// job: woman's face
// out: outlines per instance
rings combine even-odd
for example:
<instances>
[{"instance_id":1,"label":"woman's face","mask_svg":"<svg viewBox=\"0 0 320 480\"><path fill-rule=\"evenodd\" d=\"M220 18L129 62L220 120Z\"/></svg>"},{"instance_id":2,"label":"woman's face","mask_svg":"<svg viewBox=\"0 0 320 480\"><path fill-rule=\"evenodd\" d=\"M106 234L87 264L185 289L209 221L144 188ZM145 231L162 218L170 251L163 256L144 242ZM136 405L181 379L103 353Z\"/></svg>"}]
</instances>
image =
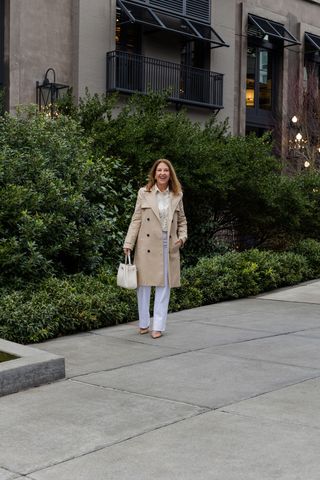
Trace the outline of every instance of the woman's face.
<instances>
[{"instance_id":1,"label":"woman's face","mask_svg":"<svg viewBox=\"0 0 320 480\"><path fill-rule=\"evenodd\" d=\"M166 189L170 178L170 170L167 164L163 162L160 162L157 167L155 173L155 180L159 189L162 190Z\"/></svg>"}]
</instances>

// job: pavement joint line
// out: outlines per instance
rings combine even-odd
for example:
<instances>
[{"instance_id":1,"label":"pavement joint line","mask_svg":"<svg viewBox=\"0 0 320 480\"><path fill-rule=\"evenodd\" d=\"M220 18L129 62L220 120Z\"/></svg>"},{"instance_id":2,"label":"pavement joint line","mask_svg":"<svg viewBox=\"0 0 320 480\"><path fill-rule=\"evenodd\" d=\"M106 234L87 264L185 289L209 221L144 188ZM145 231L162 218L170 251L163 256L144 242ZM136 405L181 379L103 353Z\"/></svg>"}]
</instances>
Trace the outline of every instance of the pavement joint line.
<instances>
[{"instance_id":1,"label":"pavement joint line","mask_svg":"<svg viewBox=\"0 0 320 480\"><path fill-rule=\"evenodd\" d=\"M23 476L25 475L20 474L20 473L10 469L2 465L0 465L0 469L4 470L10 474L16 475L17 476L13 478L10 480L14 480L19 477Z\"/></svg>"},{"instance_id":2,"label":"pavement joint line","mask_svg":"<svg viewBox=\"0 0 320 480\"><path fill-rule=\"evenodd\" d=\"M315 380L320 377L317 376L315 377L307 378L300 381L298 381L274 388L270 390L265 390L267 391L257 393L252 395L247 398L245 398L223 405L214 408L214 411L221 411L226 408L234 406L253 399L257 398L276 392L287 389L291 387L305 383L311 380ZM250 415L247 416L250 418L256 418L254 417L250 417ZM320 427L313 427L315 428L320 429ZM227 413L231 413L229 412L224 412ZM241 415L240 412L239 415Z\"/></svg>"},{"instance_id":3,"label":"pavement joint line","mask_svg":"<svg viewBox=\"0 0 320 480\"><path fill-rule=\"evenodd\" d=\"M207 411L215 410L216 409L206 405L200 405L170 398L147 394L142 393L124 389L118 387L114 387L105 385L99 385L92 383L75 379L71 379L71 381L77 383L91 387L118 392L134 395L139 397L146 398L161 400L170 403L177 404L197 408L202 410L201 414Z\"/></svg>"},{"instance_id":4,"label":"pavement joint line","mask_svg":"<svg viewBox=\"0 0 320 480\"><path fill-rule=\"evenodd\" d=\"M218 409L215 411L229 415L245 418L248 419L253 419L258 421L272 424L276 423L277 424L281 424L291 426L296 426L314 430L319 432L320 428L320 427L304 423L298 422L281 420L269 417L259 416L254 415L244 414L240 412L224 410L225 407L220 408L222 409ZM240 402L237 403L241 403L241 400ZM259 394L258 397L260 396Z\"/></svg>"},{"instance_id":5,"label":"pavement joint line","mask_svg":"<svg viewBox=\"0 0 320 480\"><path fill-rule=\"evenodd\" d=\"M212 349L229 346L266 339L282 336L290 335L301 331L299 329L298 331L286 332L275 334L266 335L259 337L251 339L247 339L215 345L191 349L180 351L176 351L170 354L165 354L161 356L154 358L118 366L116 367L93 371L68 377L66 378L69 380L77 379L85 376L97 374L105 372L110 372L133 366L141 365L156 361L190 353L201 353L211 355L213 354L225 357L239 358L253 361L261 359L256 359L239 356L231 354L224 354L213 352L208 352L207 349ZM273 362L269 360L261 360L267 363L277 364L310 369L318 371L320 368L305 367L301 367L298 365L285 364L280 362ZM163 348L161 347L159 344L159 348Z\"/></svg>"},{"instance_id":6,"label":"pavement joint line","mask_svg":"<svg viewBox=\"0 0 320 480\"><path fill-rule=\"evenodd\" d=\"M287 332L281 332L275 333L263 331L260 332L264 332L269 334L268 335L264 335L254 338L245 339L229 343L210 346L201 348L204 350L208 348L213 348L223 346L231 345L235 345L243 343L252 342L260 340L279 337L286 336L294 335L300 332L302 332L310 330L311 329L306 329L304 330L295 330ZM314 327L314 329L318 329L320 327ZM318 338L316 337L311 337L316 339Z\"/></svg>"},{"instance_id":7,"label":"pavement joint line","mask_svg":"<svg viewBox=\"0 0 320 480\"><path fill-rule=\"evenodd\" d=\"M288 300L271 298L267 299L268 298L257 298L257 300L261 301L276 302L280 302L296 304L307 305L314 305L319 307L319 303L307 301L302 301Z\"/></svg>"},{"instance_id":8,"label":"pavement joint line","mask_svg":"<svg viewBox=\"0 0 320 480\"><path fill-rule=\"evenodd\" d=\"M21 475L32 479L32 474L36 473L61 465L70 461L84 457L114 446L122 444L158 430L160 430L198 416L209 412L203 411L176 420L171 422L167 422L163 424L124 438L111 443L111 442L107 443L104 445L98 446L94 449L83 453L78 456L74 455L61 461L55 462L36 470L32 470L23 475Z\"/></svg>"},{"instance_id":9,"label":"pavement joint line","mask_svg":"<svg viewBox=\"0 0 320 480\"><path fill-rule=\"evenodd\" d=\"M191 349L186 350L182 351L177 351L178 350L179 347L174 347L165 345L146 343L141 340L135 339L122 339L121 337L110 335L107 336L110 338L114 338L126 341L132 343L138 343L138 344L155 346L157 348L163 348L163 347L174 350L177 352L159 357L159 359L185 353L204 350L208 348L213 348L217 346L221 346L234 345L247 342L259 340L266 338L271 338L281 336L291 335L296 334L302 332L306 332L310 330L316 330L320 328L320 322L318 326L314 327L310 327L303 329L294 330L286 332L280 332L274 333L270 331L266 330L257 330L248 328L236 327L225 325L207 323L204 321L200 321L196 324L202 324L229 329L233 329L236 330L261 332L261 336L253 338L246 339L215 345ZM144 363L145 361L140 362L135 363ZM123 368L123 366L114 368Z\"/></svg>"},{"instance_id":10,"label":"pavement joint line","mask_svg":"<svg viewBox=\"0 0 320 480\"><path fill-rule=\"evenodd\" d=\"M71 377L67 378L71 380L86 376L100 373L107 372L115 371L120 369L144 364L160 360L166 358L170 358L174 356L182 355L183 354L193 352L190 350L186 351L181 352L181 351L170 354L169 354L154 358L140 361L124 365L121 365L116 367L98 370L92 372L80 374L75 375Z\"/></svg>"},{"instance_id":11,"label":"pavement joint line","mask_svg":"<svg viewBox=\"0 0 320 480\"><path fill-rule=\"evenodd\" d=\"M136 392L130 390L122 389L118 387L114 387L94 384L83 381L73 380L74 382L108 390L130 394L148 398L166 401L171 402L176 404L180 404L202 409L205 410L201 413L206 413L211 411L215 411L221 408L225 408L232 405L258 397L274 392L282 390L292 386L298 385L305 382L316 379L320 377L320 371L318 371L319 374L314 376L303 379L300 381L296 381L268 390L246 397L238 401L214 407L206 405L195 404L181 401L170 398Z\"/></svg>"},{"instance_id":12,"label":"pavement joint line","mask_svg":"<svg viewBox=\"0 0 320 480\"><path fill-rule=\"evenodd\" d=\"M116 367L98 370L93 371L68 377L66 378L70 380L80 378L84 376L96 374L104 372L109 372L129 367L134 366L145 364L156 361L173 357L190 353L195 353L199 352L199 353L210 348L214 348L218 347L229 346L247 342L250 341L267 338L273 337L274 335L269 336L264 336L253 339L249 339L223 344L209 346L196 348L192 349L176 351L170 354L165 354L161 356L154 358L118 366ZM210 354L209 352L203 352Z\"/></svg>"},{"instance_id":13,"label":"pavement joint line","mask_svg":"<svg viewBox=\"0 0 320 480\"><path fill-rule=\"evenodd\" d=\"M272 331L268 330L254 328L250 328L239 326L231 326L223 324L209 323L205 321L202 320L197 322L197 324L212 325L217 327L228 328L236 330L251 331L264 333L269 334L275 336L289 334L293 334L310 330L316 330L320 328L320 318L319 320L319 326L312 327L308 327L301 330L294 330L286 332L273 333Z\"/></svg>"},{"instance_id":14,"label":"pavement joint line","mask_svg":"<svg viewBox=\"0 0 320 480\"><path fill-rule=\"evenodd\" d=\"M229 358L229 357L237 359L255 362L261 362L270 364L274 365L278 365L296 368L302 369L304 370L318 372L319 375L311 378L315 378L320 377L320 367L316 368L315 367L303 366L299 365L280 362L259 358L255 358L243 356L238 355L230 353L212 352L203 352L204 354L220 356Z\"/></svg>"}]
</instances>

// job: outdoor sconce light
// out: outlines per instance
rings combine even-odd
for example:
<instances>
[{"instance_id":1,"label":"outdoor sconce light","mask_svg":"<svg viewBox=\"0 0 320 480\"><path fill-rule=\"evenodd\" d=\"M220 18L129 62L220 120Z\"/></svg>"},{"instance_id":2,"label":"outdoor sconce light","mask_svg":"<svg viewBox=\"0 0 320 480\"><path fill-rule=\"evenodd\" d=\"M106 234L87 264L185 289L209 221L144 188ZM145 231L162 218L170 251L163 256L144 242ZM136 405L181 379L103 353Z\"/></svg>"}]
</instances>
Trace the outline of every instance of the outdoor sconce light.
<instances>
[{"instance_id":1,"label":"outdoor sconce light","mask_svg":"<svg viewBox=\"0 0 320 480\"><path fill-rule=\"evenodd\" d=\"M56 82L56 74L54 68L48 68L45 74L44 79L41 85L37 80L36 85L36 100L38 107L40 111L45 110L49 110L51 115L54 116L54 103L66 93L69 88L69 85L61 84ZM52 81L49 80L49 74L50 74Z\"/></svg>"}]
</instances>

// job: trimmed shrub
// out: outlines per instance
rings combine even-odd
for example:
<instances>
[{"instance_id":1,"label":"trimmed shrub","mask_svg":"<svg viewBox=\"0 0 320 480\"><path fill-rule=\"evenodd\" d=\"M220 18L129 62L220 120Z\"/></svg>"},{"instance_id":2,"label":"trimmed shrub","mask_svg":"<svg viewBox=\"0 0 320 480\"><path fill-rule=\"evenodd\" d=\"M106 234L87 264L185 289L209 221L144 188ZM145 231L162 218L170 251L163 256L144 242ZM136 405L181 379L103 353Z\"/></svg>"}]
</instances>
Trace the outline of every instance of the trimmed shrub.
<instances>
[{"instance_id":1,"label":"trimmed shrub","mask_svg":"<svg viewBox=\"0 0 320 480\"><path fill-rule=\"evenodd\" d=\"M130 321L137 320L136 291L117 288L115 281L115 276L109 266L104 266L95 277L82 274L47 279L38 284L31 285L22 290L10 290L2 288L0 298L0 337L22 343L31 343L38 342L61 335L109 326ZM311 277L313 271L305 256L292 252L276 253L254 249L246 252L230 252L224 255L201 259L194 267L185 268L182 273L182 289L172 289L170 305L171 312L198 307L207 304L254 295L270 289L298 283ZM313 248L312 258L319 260L320 243L310 241ZM299 249L307 249L308 243L300 243Z\"/></svg>"},{"instance_id":2,"label":"trimmed shrub","mask_svg":"<svg viewBox=\"0 0 320 480\"><path fill-rule=\"evenodd\" d=\"M0 337L22 343L29 343L40 342L61 335L103 327L134 320L136 315L136 304L135 293L120 289L112 285L104 283L96 278L82 275L77 275L64 279L51 278L43 282L34 289L30 288L23 291L14 291L3 294L0 300Z\"/></svg>"},{"instance_id":3,"label":"trimmed shrub","mask_svg":"<svg viewBox=\"0 0 320 480\"><path fill-rule=\"evenodd\" d=\"M26 282L35 282L51 275L60 275L81 272L90 273L95 272L103 261L113 262L118 257L126 228L133 208L134 195L128 175L128 170L122 161L112 158L92 157L90 140L84 138L83 132L74 119L60 116L54 121L29 109L13 117L7 114L0 118L0 285L12 284L16 287L22 286Z\"/></svg>"},{"instance_id":4,"label":"trimmed shrub","mask_svg":"<svg viewBox=\"0 0 320 480\"><path fill-rule=\"evenodd\" d=\"M306 239L301 241L295 246L294 251L299 254L304 256L308 263L310 270L310 278L314 278L320 275L320 242L313 239Z\"/></svg>"},{"instance_id":5,"label":"trimmed shrub","mask_svg":"<svg viewBox=\"0 0 320 480\"><path fill-rule=\"evenodd\" d=\"M310 271L307 260L301 255L291 252L277 253L257 250L257 249L239 253L233 252L224 255L201 259L196 266L188 269L185 274L187 281L202 293L204 304L216 303L223 300L239 298L257 294L263 291L287 285L292 285L310 277Z\"/></svg>"}]
</instances>

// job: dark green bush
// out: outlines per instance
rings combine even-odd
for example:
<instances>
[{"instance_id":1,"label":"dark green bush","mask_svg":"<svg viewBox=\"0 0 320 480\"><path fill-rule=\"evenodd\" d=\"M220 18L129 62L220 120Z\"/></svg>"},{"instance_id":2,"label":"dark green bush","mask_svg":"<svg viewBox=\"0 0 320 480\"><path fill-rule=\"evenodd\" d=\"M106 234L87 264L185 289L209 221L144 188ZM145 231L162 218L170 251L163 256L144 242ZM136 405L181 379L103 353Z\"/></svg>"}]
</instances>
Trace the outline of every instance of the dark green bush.
<instances>
[{"instance_id":1,"label":"dark green bush","mask_svg":"<svg viewBox=\"0 0 320 480\"><path fill-rule=\"evenodd\" d=\"M310 271L310 278L314 278L320 275L320 242L313 239L303 239L295 246L294 251L299 254L305 256L303 257L307 260Z\"/></svg>"},{"instance_id":2,"label":"dark green bush","mask_svg":"<svg viewBox=\"0 0 320 480\"><path fill-rule=\"evenodd\" d=\"M196 287L189 282L186 277L186 270L181 279L181 288L171 290L170 303L170 312L178 311L188 309L199 307L203 304L203 296L201 290Z\"/></svg>"},{"instance_id":3,"label":"dark green bush","mask_svg":"<svg viewBox=\"0 0 320 480\"><path fill-rule=\"evenodd\" d=\"M115 275L108 265L103 267L95 277L81 274L73 275L62 278L50 278L19 291L2 288L0 292L0 337L13 341L24 343L38 342L61 335L113 325L137 319L136 292L118 288L115 284ZM182 274L182 288L172 290L170 305L170 312L198 307L207 304L254 295L270 289L294 284L312 277L313 271L306 257L301 254L290 252L276 253L254 249L246 252L230 252L224 255L201 259L196 266L185 268ZM319 263L320 243L310 242L300 243L297 248L306 249L311 245L313 249L309 259L316 258Z\"/></svg>"},{"instance_id":4,"label":"dark green bush","mask_svg":"<svg viewBox=\"0 0 320 480\"><path fill-rule=\"evenodd\" d=\"M243 297L257 294L270 289L292 284L297 283L310 277L310 270L306 259L301 255L290 252L277 253L271 252L261 251L255 249L244 252L236 253L231 252L224 255L201 259L196 266L188 269L185 274L187 281L202 293L204 305L230 299Z\"/></svg>"},{"instance_id":5,"label":"dark green bush","mask_svg":"<svg viewBox=\"0 0 320 480\"><path fill-rule=\"evenodd\" d=\"M0 337L13 341L24 343L40 342L61 335L103 327L134 320L136 313L136 305L135 292L126 291L109 284L104 283L96 278L82 275L76 275L63 279L51 278L32 288L30 287L23 291L12 291L2 295L0 299Z\"/></svg>"},{"instance_id":6,"label":"dark green bush","mask_svg":"<svg viewBox=\"0 0 320 480\"><path fill-rule=\"evenodd\" d=\"M119 253L134 201L134 196L127 170L122 160L112 158L92 157L90 141L84 137L83 132L79 126L73 119L62 116L52 120L31 110L21 112L17 117L12 117L7 114L0 118L0 285L12 284L18 286L30 281L38 281L50 275L81 272L93 273L103 261L113 262Z\"/></svg>"}]
</instances>

